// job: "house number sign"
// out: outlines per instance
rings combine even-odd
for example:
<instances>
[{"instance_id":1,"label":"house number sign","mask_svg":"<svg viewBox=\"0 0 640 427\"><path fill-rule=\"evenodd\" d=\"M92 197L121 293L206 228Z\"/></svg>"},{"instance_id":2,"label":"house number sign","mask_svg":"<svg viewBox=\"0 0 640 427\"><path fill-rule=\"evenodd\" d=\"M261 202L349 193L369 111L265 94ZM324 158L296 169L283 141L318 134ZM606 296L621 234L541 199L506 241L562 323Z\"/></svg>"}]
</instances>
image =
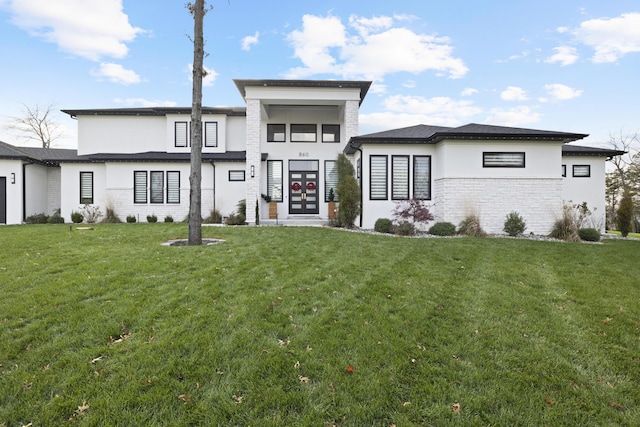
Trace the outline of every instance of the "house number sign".
<instances>
[{"instance_id":1,"label":"house number sign","mask_svg":"<svg viewBox=\"0 0 640 427\"><path fill-rule=\"evenodd\" d=\"M309 152L299 152L299 157L305 158L309 157Z\"/></svg>"}]
</instances>

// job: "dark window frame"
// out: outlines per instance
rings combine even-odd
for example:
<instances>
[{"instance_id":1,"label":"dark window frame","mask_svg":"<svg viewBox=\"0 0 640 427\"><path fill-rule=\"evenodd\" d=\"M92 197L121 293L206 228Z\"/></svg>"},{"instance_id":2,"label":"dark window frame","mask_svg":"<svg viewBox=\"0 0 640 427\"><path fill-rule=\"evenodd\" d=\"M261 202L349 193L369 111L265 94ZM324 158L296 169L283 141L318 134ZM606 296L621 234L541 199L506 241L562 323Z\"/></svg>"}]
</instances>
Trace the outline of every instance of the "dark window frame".
<instances>
[{"instance_id":1,"label":"dark window frame","mask_svg":"<svg viewBox=\"0 0 640 427\"><path fill-rule=\"evenodd\" d=\"M189 135L189 130L190 126L188 121L175 121L174 124L174 146L178 148L186 148L190 146ZM178 125L185 125L184 134L184 144L178 144L178 134L183 132L183 129L178 130Z\"/></svg>"},{"instance_id":2,"label":"dark window frame","mask_svg":"<svg viewBox=\"0 0 640 427\"><path fill-rule=\"evenodd\" d=\"M388 200L388 180L389 168L388 155L370 155L369 158L369 199L376 201ZM384 197L373 197L374 182L373 182L376 177L374 174L373 167L374 159L384 159Z\"/></svg>"},{"instance_id":3,"label":"dark window frame","mask_svg":"<svg viewBox=\"0 0 640 427\"><path fill-rule=\"evenodd\" d=\"M267 142L274 143L286 143L286 124L282 123L267 123ZM282 133L284 139L280 140L277 140L274 135ZM278 127L282 127L282 132L276 131L276 128L280 128Z\"/></svg>"},{"instance_id":4,"label":"dark window frame","mask_svg":"<svg viewBox=\"0 0 640 427\"><path fill-rule=\"evenodd\" d=\"M590 178L591 176L591 165L589 164L574 164L576 165L572 165L572 177L577 178ZM576 168L586 168L586 174L577 174L576 172Z\"/></svg>"},{"instance_id":5,"label":"dark window frame","mask_svg":"<svg viewBox=\"0 0 640 427\"><path fill-rule=\"evenodd\" d=\"M228 178L229 182L244 182L246 179L246 171L244 170L229 170L228 173ZM238 176L235 177L231 175L234 174L241 174L241 178Z\"/></svg>"},{"instance_id":6,"label":"dark window frame","mask_svg":"<svg viewBox=\"0 0 640 427\"><path fill-rule=\"evenodd\" d=\"M324 193L325 198L325 202L329 202L329 192L332 187L334 191L334 201L338 203L337 186L338 182L337 171L337 160L324 160L324 175L325 195ZM330 186L329 172L334 169L336 170L335 175L335 184L332 186Z\"/></svg>"},{"instance_id":7,"label":"dark window frame","mask_svg":"<svg viewBox=\"0 0 640 427\"><path fill-rule=\"evenodd\" d=\"M566 177L567 175L567 168L566 164L563 164L562 167L562 177Z\"/></svg>"},{"instance_id":8,"label":"dark window frame","mask_svg":"<svg viewBox=\"0 0 640 427\"><path fill-rule=\"evenodd\" d=\"M148 171L134 170L134 181L133 192L134 204L148 204ZM144 201L139 201L136 197L138 194L137 187L138 189L137 182L137 176L140 174L144 174ZM142 194L142 192L139 193Z\"/></svg>"},{"instance_id":9,"label":"dark window frame","mask_svg":"<svg viewBox=\"0 0 640 427\"><path fill-rule=\"evenodd\" d=\"M410 155L391 155L391 200L409 200L410 196L410 182L411 178L410 173ZM395 159L406 159L406 196L402 195L397 195L395 190L396 170Z\"/></svg>"},{"instance_id":10,"label":"dark window frame","mask_svg":"<svg viewBox=\"0 0 640 427\"><path fill-rule=\"evenodd\" d=\"M317 124L306 123L308 124L290 124L290 141L297 143L317 143L318 134L318 128ZM295 134L307 135L311 135L311 132L304 131L300 131L296 132L295 129L299 127L307 127L305 126L313 127L314 131L313 130L314 140L297 139L293 139Z\"/></svg>"},{"instance_id":11,"label":"dark window frame","mask_svg":"<svg viewBox=\"0 0 640 427\"><path fill-rule=\"evenodd\" d=\"M164 204L164 193L165 189L164 184L164 171L152 170L154 171L149 171L149 187L149 203L154 204ZM161 184L160 188L154 187L154 177L161 177Z\"/></svg>"},{"instance_id":12,"label":"dark window frame","mask_svg":"<svg viewBox=\"0 0 640 427\"><path fill-rule=\"evenodd\" d=\"M284 184L284 160L267 160L267 195L271 196L271 200L275 202L283 202ZM280 163L280 177L279 181L280 187L280 197L274 197L272 189L277 183L272 183L270 177L269 169L270 165L277 164L275 163Z\"/></svg>"},{"instance_id":13,"label":"dark window frame","mask_svg":"<svg viewBox=\"0 0 640 427\"><path fill-rule=\"evenodd\" d=\"M204 137L204 147L213 148L219 147L218 146L218 122L216 121L206 121L203 123ZM209 127L211 127L207 125L215 125L214 128L213 132L215 138L213 144L209 144Z\"/></svg>"},{"instance_id":14,"label":"dark window frame","mask_svg":"<svg viewBox=\"0 0 640 427\"><path fill-rule=\"evenodd\" d=\"M413 198L421 200L432 200L432 187L431 183L432 175L432 155L413 155L413 174L412 172L413 179L413 185L412 189L413 193ZM417 171L416 164L418 159L428 159L428 179L427 183L428 187L428 197L416 196L416 183L420 181L416 176L416 169Z\"/></svg>"},{"instance_id":15,"label":"dark window frame","mask_svg":"<svg viewBox=\"0 0 640 427\"><path fill-rule=\"evenodd\" d=\"M526 157L525 152L508 152L505 151L501 152L483 152L483 168L526 168ZM487 156L495 156L498 155L507 155L511 156L516 155L522 155L521 164L516 165L512 164L487 164Z\"/></svg>"},{"instance_id":16,"label":"dark window frame","mask_svg":"<svg viewBox=\"0 0 640 427\"><path fill-rule=\"evenodd\" d=\"M93 204L94 200L94 175L93 171L80 171L79 175L79 179L80 195L79 193L80 204ZM83 177L88 177L90 186L90 196L83 194L83 181L84 181Z\"/></svg>"},{"instance_id":17,"label":"dark window frame","mask_svg":"<svg viewBox=\"0 0 640 427\"><path fill-rule=\"evenodd\" d=\"M180 171L166 171L166 204L180 204ZM172 188L171 183L172 182L169 178L169 174L177 174L177 188ZM173 194L177 195L177 201L173 201Z\"/></svg>"},{"instance_id":18,"label":"dark window frame","mask_svg":"<svg viewBox=\"0 0 640 427\"><path fill-rule=\"evenodd\" d=\"M341 131L340 126L339 124L322 124L321 128L322 142L325 143L339 143L340 141L340 135ZM332 135L334 136L334 140L325 140L325 134L328 135ZM332 128L337 128L332 132L326 132L325 129Z\"/></svg>"}]
</instances>

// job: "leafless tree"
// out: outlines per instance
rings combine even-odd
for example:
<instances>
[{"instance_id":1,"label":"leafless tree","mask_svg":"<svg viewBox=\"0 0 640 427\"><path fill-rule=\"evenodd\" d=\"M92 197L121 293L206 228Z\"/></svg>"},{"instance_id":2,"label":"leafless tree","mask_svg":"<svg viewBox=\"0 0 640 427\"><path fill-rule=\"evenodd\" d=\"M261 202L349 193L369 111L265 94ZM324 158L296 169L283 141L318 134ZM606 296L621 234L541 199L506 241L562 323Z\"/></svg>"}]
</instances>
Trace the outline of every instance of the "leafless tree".
<instances>
[{"instance_id":1,"label":"leafless tree","mask_svg":"<svg viewBox=\"0 0 640 427\"><path fill-rule=\"evenodd\" d=\"M190 199L188 245L202 245L202 217L201 208L202 204L201 185L202 173L201 169L202 151L202 84L203 78L206 74L203 64L204 54L204 37L203 33L205 10L205 0L197 0L193 3L189 2L185 5L194 19L194 31L193 40L194 48L192 102L191 125Z\"/></svg>"},{"instance_id":2,"label":"leafless tree","mask_svg":"<svg viewBox=\"0 0 640 427\"><path fill-rule=\"evenodd\" d=\"M17 131L20 137L25 139L37 141L42 144L42 148L50 148L51 143L63 135L63 131L61 130L59 125L52 117L54 111L54 105L50 104L45 107L38 106L30 107L23 103L23 114L19 117L12 117L12 121L7 128Z\"/></svg>"},{"instance_id":3,"label":"leafless tree","mask_svg":"<svg viewBox=\"0 0 640 427\"><path fill-rule=\"evenodd\" d=\"M625 151L627 154L615 156L610 160L620 181L623 191L627 186L627 180L625 174L625 172L628 166L633 163L635 153L638 151L638 144L640 144L640 137L637 132L633 133L627 133L623 130L620 130L618 134L610 133L608 144L611 148L616 150Z\"/></svg>"}]
</instances>

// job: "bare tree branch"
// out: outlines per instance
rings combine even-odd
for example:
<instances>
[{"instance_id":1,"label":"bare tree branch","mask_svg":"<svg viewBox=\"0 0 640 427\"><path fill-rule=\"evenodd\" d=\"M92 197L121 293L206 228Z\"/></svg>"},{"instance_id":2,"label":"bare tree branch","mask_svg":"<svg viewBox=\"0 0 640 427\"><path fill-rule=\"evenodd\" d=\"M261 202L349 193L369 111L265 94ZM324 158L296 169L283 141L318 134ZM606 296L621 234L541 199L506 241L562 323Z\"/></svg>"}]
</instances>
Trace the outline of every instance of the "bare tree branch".
<instances>
[{"instance_id":1,"label":"bare tree branch","mask_svg":"<svg viewBox=\"0 0 640 427\"><path fill-rule=\"evenodd\" d=\"M18 136L25 139L34 140L40 142L43 148L50 148L51 143L65 134L60 128L59 124L55 122L52 117L54 110L54 104L50 104L43 108L38 105L31 108L23 103L23 113L21 117L12 117L12 121L7 128L18 132Z\"/></svg>"}]
</instances>

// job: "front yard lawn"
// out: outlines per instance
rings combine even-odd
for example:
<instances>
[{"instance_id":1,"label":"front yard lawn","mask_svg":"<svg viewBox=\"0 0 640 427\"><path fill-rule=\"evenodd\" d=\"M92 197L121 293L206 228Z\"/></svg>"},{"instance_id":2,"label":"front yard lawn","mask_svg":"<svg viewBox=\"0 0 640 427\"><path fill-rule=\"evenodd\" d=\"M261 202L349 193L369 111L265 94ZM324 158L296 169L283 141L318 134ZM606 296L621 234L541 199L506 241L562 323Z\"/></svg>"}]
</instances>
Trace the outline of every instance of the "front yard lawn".
<instances>
[{"instance_id":1,"label":"front yard lawn","mask_svg":"<svg viewBox=\"0 0 640 427\"><path fill-rule=\"evenodd\" d=\"M45 425L254 425L258 426L559 425L640 425L640 241L607 240L601 244L568 243L492 238L402 238L323 228L265 227L204 227L204 237L221 238L225 243L199 247L165 247L161 242L187 236L186 224L97 224L93 230L70 230L68 225L6 226L0 230L0 426Z\"/></svg>"}]
</instances>

